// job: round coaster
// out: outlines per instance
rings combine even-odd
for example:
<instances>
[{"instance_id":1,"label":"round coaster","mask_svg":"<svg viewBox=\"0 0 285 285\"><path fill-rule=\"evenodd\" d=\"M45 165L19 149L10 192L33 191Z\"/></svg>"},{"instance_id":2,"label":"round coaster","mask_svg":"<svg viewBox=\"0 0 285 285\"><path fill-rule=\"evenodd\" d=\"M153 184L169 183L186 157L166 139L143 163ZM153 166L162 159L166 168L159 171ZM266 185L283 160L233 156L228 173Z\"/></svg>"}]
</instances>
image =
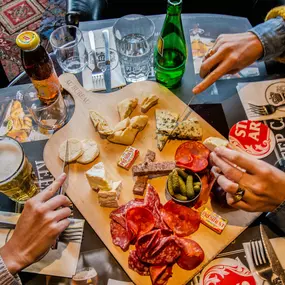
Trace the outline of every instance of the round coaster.
<instances>
[{"instance_id":1,"label":"round coaster","mask_svg":"<svg viewBox=\"0 0 285 285\"><path fill-rule=\"evenodd\" d=\"M266 157L271 154L274 149L276 144L273 132L269 128L269 127L262 123L258 121L245 120L239 122L232 127L229 133L229 141L231 145L248 154L256 158L260 159Z\"/></svg>"}]
</instances>

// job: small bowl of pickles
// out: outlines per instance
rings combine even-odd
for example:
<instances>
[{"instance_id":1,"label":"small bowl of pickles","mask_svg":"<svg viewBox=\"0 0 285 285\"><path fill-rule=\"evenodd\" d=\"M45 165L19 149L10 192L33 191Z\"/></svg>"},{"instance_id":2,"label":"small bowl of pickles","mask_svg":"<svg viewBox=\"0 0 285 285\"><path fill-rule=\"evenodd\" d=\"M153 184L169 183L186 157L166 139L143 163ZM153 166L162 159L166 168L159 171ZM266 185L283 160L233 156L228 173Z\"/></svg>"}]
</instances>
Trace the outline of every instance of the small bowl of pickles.
<instances>
[{"instance_id":1,"label":"small bowl of pickles","mask_svg":"<svg viewBox=\"0 0 285 285\"><path fill-rule=\"evenodd\" d=\"M166 191L174 202L190 207L194 206L198 199L199 198L202 185L201 179L200 179L199 175L190 171L179 168L175 168L168 176L166 187Z\"/></svg>"}]
</instances>

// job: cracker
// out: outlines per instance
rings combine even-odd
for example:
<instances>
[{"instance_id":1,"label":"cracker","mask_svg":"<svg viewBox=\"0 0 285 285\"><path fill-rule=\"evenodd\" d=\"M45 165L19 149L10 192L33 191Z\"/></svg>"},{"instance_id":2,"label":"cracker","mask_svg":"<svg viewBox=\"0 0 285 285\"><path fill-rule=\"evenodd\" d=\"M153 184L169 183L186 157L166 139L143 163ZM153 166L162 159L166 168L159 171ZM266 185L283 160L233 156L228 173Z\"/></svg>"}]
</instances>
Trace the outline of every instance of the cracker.
<instances>
[{"instance_id":1,"label":"cracker","mask_svg":"<svg viewBox=\"0 0 285 285\"><path fill-rule=\"evenodd\" d=\"M82 145L83 154L77 159L77 163L78 162L82 164L87 164L91 162L96 159L99 155L99 149L97 144L94 140L90 139L86 139L81 141Z\"/></svg>"},{"instance_id":2,"label":"cracker","mask_svg":"<svg viewBox=\"0 0 285 285\"><path fill-rule=\"evenodd\" d=\"M62 161L63 161L70 162L74 161L79 157L81 156L83 152L82 147L81 141L75 138L70 138L62 143L59 148L59 156ZM67 142L68 140L68 151L67 160L66 157L66 152Z\"/></svg>"}]
</instances>

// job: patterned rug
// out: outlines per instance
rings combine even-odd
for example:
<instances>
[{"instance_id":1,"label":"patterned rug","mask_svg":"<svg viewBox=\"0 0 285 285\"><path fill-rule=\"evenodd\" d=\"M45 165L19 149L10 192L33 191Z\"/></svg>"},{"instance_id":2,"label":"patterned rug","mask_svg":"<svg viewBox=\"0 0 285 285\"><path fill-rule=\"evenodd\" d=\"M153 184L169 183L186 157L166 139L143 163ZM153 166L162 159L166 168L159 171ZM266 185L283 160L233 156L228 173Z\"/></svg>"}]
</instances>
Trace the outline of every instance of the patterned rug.
<instances>
[{"instance_id":1,"label":"patterned rug","mask_svg":"<svg viewBox=\"0 0 285 285\"><path fill-rule=\"evenodd\" d=\"M10 81L22 71L22 67L19 48L15 45L15 39L19 33L25 30L29 30L38 31L41 37L43 46L47 46L49 35L55 27L59 26L64 22L64 18L66 7L66 0L0 0L0 59L9 80Z\"/></svg>"}]
</instances>

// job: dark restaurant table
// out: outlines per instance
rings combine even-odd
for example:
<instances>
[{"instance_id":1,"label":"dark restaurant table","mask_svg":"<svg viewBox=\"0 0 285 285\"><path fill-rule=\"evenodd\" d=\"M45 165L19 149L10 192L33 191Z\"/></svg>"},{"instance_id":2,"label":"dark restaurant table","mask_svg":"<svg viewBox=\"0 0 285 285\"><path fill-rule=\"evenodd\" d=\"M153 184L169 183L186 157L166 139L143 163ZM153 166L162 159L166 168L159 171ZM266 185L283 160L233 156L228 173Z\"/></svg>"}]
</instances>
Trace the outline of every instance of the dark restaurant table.
<instances>
[{"instance_id":1,"label":"dark restaurant table","mask_svg":"<svg viewBox=\"0 0 285 285\"><path fill-rule=\"evenodd\" d=\"M241 120L246 119L246 117L236 90L237 83L244 82L259 81L284 77L285 73L283 66L272 62L265 64L261 62L258 65L260 75L253 77L224 80L220 80L215 84L216 92L212 87L200 95L195 98L191 105L192 108L222 134L226 137L232 125ZM251 27L247 19L228 16L204 14L183 14L182 18L184 27L185 36L188 48L188 60L185 73L180 87L176 89L172 90L180 99L187 103L191 95L191 91L193 87L200 78L195 74L191 52L190 37L190 30L197 26L205 31L205 36L209 36L215 39L220 33L234 33L247 31ZM90 266L95 268L99 276L99 284L107 284L108 278L124 281L131 281L126 274L87 222L84 231L84 237L82 245L78 268L86 267ZM262 215L231 244L224 250L220 256L227 256L233 258L237 257L247 266L242 243L254 239L259 239L259 233L258 226L260 222L268 225L270 237L284 236L284 233L277 228L266 219L265 215ZM79 28L83 31L99 29L112 26L115 19L92 22L81 22ZM20 274L24 284L45 284L45 276L25 273ZM12 211L13 203L1 195L0 198L0 210ZM163 23L164 15L150 17L155 23L157 36ZM49 284L69 284L70 280L62 278L52 277ZM30 82L26 75L25 75L13 81L12 85L24 84ZM276 161L276 156L272 156L265 159L272 164ZM83 218L75 207L74 212L74 218ZM43 150L45 141L35 150L39 152ZM57 71L59 75L62 72L55 61ZM77 75L80 82L82 82L81 74ZM54 55L52 57L55 62Z\"/></svg>"}]
</instances>

